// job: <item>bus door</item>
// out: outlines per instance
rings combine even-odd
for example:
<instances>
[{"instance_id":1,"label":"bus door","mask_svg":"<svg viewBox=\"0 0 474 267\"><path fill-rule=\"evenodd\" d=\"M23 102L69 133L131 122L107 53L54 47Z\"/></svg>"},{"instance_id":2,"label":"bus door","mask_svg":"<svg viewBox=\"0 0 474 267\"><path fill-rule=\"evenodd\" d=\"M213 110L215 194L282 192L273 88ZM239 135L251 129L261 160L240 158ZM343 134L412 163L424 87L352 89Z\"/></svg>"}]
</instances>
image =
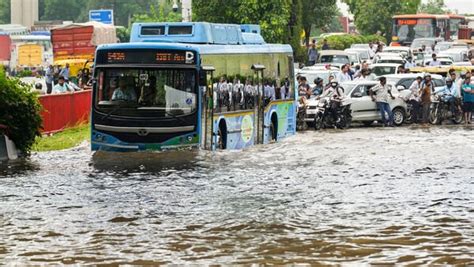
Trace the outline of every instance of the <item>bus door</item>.
<instances>
[{"instance_id":1,"label":"bus door","mask_svg":"<svg viewBox=\"0 0 474 267\"><path fill-rule=\"evenodd\" d=\"M256 97L254 111L255 117L254 121L254 125L255 133L254 131L255 140L255 144L259 144L263 143L264 131L264 114L265 104L263 100L264 93L263 90L263 72L266 66L258 64L252 65L252 70L254 70L256 78L256 86L257 84Z\"/></svg>"},{"instance_id":2,"label":"bus door","mask_svg":"<svg viewBox=\"0 0 474 267\"><path fill-rule=\"evenodd\" d=\"M199 77L200 78L199 85L199 90L201 98L200 104L201 108L201 126L200 124L201 132L201 147L204 149L211 150L213 146L213 120L214 110L213 83L212 84L213 78L214 67L210 66L202 66Z\"/></svg>"}]
</instances>

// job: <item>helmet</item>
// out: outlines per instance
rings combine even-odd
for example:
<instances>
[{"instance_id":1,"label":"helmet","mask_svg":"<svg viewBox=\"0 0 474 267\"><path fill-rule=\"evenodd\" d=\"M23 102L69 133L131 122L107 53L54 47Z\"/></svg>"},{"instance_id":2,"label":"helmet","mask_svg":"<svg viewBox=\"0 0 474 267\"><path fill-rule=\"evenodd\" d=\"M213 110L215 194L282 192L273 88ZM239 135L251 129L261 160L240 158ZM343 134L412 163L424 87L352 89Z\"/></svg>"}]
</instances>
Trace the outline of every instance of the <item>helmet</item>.
<instances>
[{"instance_id":1,"label":"helmet","mask_svg":"<svg viewBox=\"0 0 474 267\"><path fill-rule=\"evenodd\" d=\"M315 84L317 85L321 83L322 82L324 82L322 81L324 80L319 77L317 77L314 81Z\"/></svg>"},{"instance_id":2,"label":"helmet","mask_svg":"<svg viewBox=\"0 0 474 267\"><path fill-rule=\"evenodd\" d=\"M42 90L42 84L38 82L38 83L35 84L35 89L38 90Z\"/></svg>"},{"instance_id":3,"label":"helmet","mask_svg":"<svg viewBox=\"0 0 474 267\"><path fill-rule=\"evenodd\" d=\"M338 87L338 82L336 81L332 81L330 85L331 85L332 88L334 88Z\"/></svg>"},{"instance_id":4,"label":"helmet","mask_svg":"<svg viewBox=\"0 0 474 267\"><path fill-rule=\"evenodd\" d=\"M446 83L450 82L451 84L453 82L451 78L449 77L447 77L445 81Z\"/></svg>"}]
</instances>

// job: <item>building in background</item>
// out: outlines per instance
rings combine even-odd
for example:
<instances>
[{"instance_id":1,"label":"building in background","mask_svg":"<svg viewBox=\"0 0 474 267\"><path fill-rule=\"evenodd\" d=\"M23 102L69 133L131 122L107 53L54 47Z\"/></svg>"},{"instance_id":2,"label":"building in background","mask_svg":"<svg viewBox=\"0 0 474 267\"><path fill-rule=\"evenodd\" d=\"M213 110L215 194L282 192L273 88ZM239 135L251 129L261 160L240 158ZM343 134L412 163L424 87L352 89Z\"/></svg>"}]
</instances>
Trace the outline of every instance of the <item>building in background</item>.
<instances>
[{"instance_id":1,"label":"building in background","mask_svg":"<svg viewBox=\"0 0 474 267\"><path fill-rule=\"evenodd\" d=\"M38 0L11 0L11 24L19 24L25 26L29 28L34 25L34 22L39 20L39 15Z\"/></svg>"}]
</instances>

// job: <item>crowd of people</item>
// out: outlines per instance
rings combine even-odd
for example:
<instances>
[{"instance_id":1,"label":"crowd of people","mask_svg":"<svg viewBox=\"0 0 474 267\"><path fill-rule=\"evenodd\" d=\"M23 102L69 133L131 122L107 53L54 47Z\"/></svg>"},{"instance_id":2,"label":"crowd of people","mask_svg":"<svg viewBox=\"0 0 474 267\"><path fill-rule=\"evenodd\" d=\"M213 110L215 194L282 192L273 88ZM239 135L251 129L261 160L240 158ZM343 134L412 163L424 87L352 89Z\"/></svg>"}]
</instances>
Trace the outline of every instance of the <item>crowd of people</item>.
<instances>
[{"instance_id":1,"label":"crowd of people","mask_svg":"<svg viewBox=\"0 0 474 267\"><path fill-rule=\"evenodd\" d=\"M77 78L78 84L71 82L70 77L71 76L70 69L70 65L66 64L63 68L57 65L56 66L50 65L46 68L44 75L46 84L46 94L58 94L77 91L81 90L90 85L91 77L90 69L86 68L83 69L78 73Z\"/></svg>"}]
</instances>

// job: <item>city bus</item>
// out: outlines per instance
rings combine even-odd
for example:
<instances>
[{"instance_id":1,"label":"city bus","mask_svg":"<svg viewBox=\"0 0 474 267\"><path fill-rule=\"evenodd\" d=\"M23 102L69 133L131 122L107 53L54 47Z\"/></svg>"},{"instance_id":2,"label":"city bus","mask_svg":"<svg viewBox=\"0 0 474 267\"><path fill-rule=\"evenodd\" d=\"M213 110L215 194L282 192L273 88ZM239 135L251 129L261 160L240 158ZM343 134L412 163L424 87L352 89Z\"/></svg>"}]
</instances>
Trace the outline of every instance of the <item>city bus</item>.
<instances>
[{"instance_id":1,"label":"city bus","mask_svg":"<svg viewBox=\"0 0 474 267\"><path fill-rule=\"evenodd\" d=\"M414 14L409 14L407 15L399 15L393 16L392 40L391 45L395 46L399 45L408 46L417 38L434 38L439 37L448 40L450 39L449 20L449 15Z\"/></svg>"},{"instance_id":2,"label":"city bus","mask_svg":"<svg viewBox=\"0 0 474 267\"><path fill-rule=\"evenodd\" d=\"M245 32L244 25L200 23L135 23L132 27L130 43L100 45L96 51L94 67L94 79L91 116L91 146L93 151L117 151L121 152L153 150L157 151L196 148L212 150L223 149L243 149L256 144L264 144L294 135L296 131L297 91L294 87L293 52L291 46L280 44L267 44L258 32Z\"/></svg>"}]
</instances>

